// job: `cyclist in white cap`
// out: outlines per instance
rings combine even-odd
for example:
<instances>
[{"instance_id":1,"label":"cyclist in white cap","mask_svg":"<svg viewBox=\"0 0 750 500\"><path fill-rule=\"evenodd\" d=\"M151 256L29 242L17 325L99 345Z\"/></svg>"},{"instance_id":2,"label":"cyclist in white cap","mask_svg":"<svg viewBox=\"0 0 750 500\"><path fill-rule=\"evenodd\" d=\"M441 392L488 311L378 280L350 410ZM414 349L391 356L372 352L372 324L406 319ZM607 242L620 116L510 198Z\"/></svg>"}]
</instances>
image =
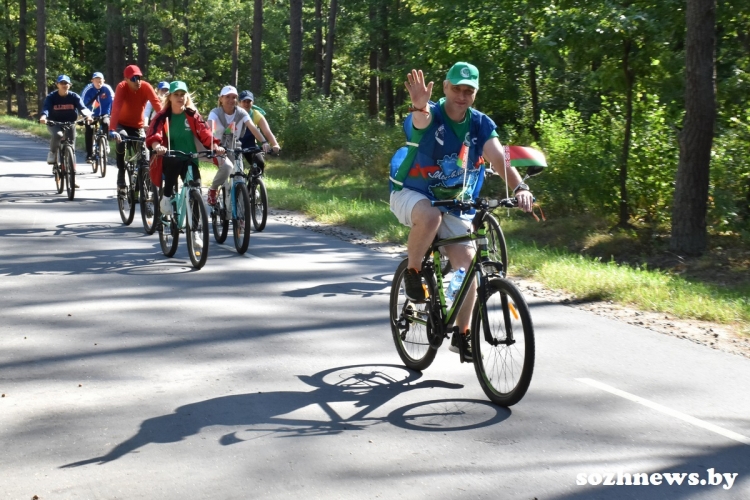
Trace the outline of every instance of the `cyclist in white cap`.
<instances>
[{"instance_id":1,"label":"cyclist in white cap","mask_svg":"<svg viewBox=\"0 0 750 500\"><path fill-rule=\"evenodd\" d=\"M219 95L218 106L210 112L208 118L209 126L212 130L215 138L220 139L221 146L227 149L233 149L238 147L239 139L246 128L261 142L265 141L260 132L251 121L248 113L237 105L238 92L234 86L224 86ZM217 166L218 170L213 180L208 193L207 201L210 206L217 203L217 190L227 179L231 172L234 159L234 155L229 153L223 160L215 157L214 162ZM267 143L263 146L266 151L270 148Z\"/></svg>"}]
</instances>

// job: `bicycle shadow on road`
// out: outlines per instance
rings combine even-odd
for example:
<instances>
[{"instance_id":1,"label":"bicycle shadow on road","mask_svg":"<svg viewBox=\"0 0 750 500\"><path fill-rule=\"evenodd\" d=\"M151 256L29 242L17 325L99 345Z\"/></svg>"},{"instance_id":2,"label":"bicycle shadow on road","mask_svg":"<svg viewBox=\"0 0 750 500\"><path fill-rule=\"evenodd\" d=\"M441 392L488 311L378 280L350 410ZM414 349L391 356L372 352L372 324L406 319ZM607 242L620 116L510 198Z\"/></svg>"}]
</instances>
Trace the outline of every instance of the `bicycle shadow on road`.
<instances>
[{"instance_id":1,"label":"bicycle shadow on road","mask_svg":"<svg viewBox=\"0 0 750 500\"><path fill-rule=\"evenodd\" d=\"M496 406L487 401L456 399L434 400L410 404L391 410L381 408L398 396L413 390L430 388L461 389L463 385L434 380L420 380L422 374L397 365L354 365L329 369L310 376L297 376L304 382L316 388L312 391L283 391L225 396L190 404L177 408L174 413L145 420L136 435L118 445L105 455L59 466L65 468L112 462L149 444L178 442L197 434L204 428L218 425L242 428L223 435L219 440L220 445L227 446L271 435L282 437L296 437L332 435L386 423L406 429L430 432L443 432L473 429L494 425L507 419L511 414L510 410Z\"/></svg>"},{"instance_id":2,"label":"bicycle shadow on road","mask_svg":"<svg viewBox=\"0 0 750 500\"><path fill-rule=\"evenodd\" d=\"M307 297L315 295L321 295L324 297L334 297L340 294L360 296L366 298L378 295L388 295L392 280L392 274L386 274L376 275L371 278L363 277L366 282L358 281L354 282L332 283L283 292L282 295L290 297L299 298Z\"/></svg>"}]
</instances>

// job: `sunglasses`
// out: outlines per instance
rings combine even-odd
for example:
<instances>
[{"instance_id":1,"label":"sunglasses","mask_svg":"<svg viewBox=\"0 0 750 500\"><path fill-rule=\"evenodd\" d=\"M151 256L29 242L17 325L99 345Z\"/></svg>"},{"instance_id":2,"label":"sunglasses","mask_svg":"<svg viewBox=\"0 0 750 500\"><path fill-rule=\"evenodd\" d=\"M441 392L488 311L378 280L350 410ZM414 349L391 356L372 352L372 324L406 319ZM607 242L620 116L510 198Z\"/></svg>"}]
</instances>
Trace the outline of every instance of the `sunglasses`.
<instances>
[{"instance_id":1,"label":"sunglasses","mask_svg":"<svg viewBox=\"0 0 750 500\"><path fill-rule=\"evenodd\" d=\"M140 76L137 75L130 78L130 81L135 82L137 82L141 80L141 76Z\"/></svg>"}]
</instances>

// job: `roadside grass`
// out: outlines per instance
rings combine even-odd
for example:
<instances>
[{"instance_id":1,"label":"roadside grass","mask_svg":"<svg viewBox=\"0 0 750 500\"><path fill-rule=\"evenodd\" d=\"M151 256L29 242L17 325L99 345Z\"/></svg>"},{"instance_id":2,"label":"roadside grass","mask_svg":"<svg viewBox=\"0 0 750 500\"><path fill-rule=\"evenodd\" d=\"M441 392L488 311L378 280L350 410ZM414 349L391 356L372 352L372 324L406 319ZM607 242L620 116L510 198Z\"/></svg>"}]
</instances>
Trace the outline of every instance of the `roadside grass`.
<instances>
[{"instance_id":1,"label":"roadside grass","mask_svg":"<svg viewBox=\"0 0 750 500\"><path fill-rule=\"evenodd\" d=\"M609 300L647 310L669 313L684 319L695 319L736 325L742 333L750 336L750 284L745 280L729 286L689 279L667 271L649 268L647 264L621 259L608 258L609 252L617 252L621 255L635 255L639 252L653 252L652 245L659 240L652 235L612 233L607 222L587 216L563 218L545 223L536 223L528 216L515 212L500 212L499 216L509 247L511 276L532 278L550 287L574 294L578 300L587 301ZM371 235L376 241L405 243L409 231L400 225L389 210L386 168L382 166L367 170L355 166L346 153L332 151L314 160L267 159L266 182L269 192L269 203L272 207L303 212L324 223L346 225ZM31 121L0 115L0 124L30 132L49 139L47 127ZM212 164L201 162L202 185L209 185L216 171ZM79 134L79 148L83 148L83 136Z\"/></svg>"},{"instance_id":2,"label":"roadside grass","mask_svg":"<svg viewBox=\"0 0 750 500\"><path fill-rule=\"evenodd\" d=\"M22 119L15 116L4 115L0 115L0 125L27 132L42 138L49 140L51 137L47 125L42 125L36 120ZM85 140L83 131L83 127L77 127L76 138L76 150L85 151Z\"/></svg>"},{"instance_id":3,"label":"roadside grass","mask_svg":"<svg viewBox=\"0 0 750 500\"><path fill-rule=\"evenodd\" d=\"M517 211L498 212L509 246L511 276L532 278L550 287L574 294L578 300L609 300L647 310L669 313L681 318L702 320L735 325L745 334L750 334L750 287L746 284L730 287L688 280L678 275L641 265L620 264L611 259L582 255L580 249L603 245L601 251L617 248L626 251L642 249L635 236L624 234L609 235L607 222L586 217L565 219L541 246L534 242L534 236L543 233L549 226ZM304 212L322 222L347 225L370 235L377 241L405 243L409 231L399 224L389 209L386 176L376 177L330 157L313 161L269 160L266 177L270 203L273 207Z\"/></svg>"}]
</instances>

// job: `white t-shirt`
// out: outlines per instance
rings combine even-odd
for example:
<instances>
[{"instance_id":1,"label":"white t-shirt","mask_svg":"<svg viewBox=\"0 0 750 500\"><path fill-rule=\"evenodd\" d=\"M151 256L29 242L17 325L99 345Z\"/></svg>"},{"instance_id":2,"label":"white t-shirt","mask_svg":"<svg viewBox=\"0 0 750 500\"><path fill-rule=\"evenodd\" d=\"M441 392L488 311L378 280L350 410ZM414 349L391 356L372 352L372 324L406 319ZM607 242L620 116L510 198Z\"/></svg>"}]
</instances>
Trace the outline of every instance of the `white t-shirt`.
<instances>
[{"instance_id":1,"label":"white t-shirt","mask_svg":"<svg viewBox=\"0 0 750 500\"><path fill-rule=\"evenodd\" d=\"M223 112L223 110L217 111L225 116L223 117L236 141L239 141L240 135L246 123L250 122L250 118L246 111L236 107L235 113L229 115ZM221 139L225 132L225 128L219 119L216 108L209 113L208 121L214 121L213 129L214 137ZM242 118L239 124L235 124L235 116L238 111L241 112Z\"/></svg>"}]
</instances>

